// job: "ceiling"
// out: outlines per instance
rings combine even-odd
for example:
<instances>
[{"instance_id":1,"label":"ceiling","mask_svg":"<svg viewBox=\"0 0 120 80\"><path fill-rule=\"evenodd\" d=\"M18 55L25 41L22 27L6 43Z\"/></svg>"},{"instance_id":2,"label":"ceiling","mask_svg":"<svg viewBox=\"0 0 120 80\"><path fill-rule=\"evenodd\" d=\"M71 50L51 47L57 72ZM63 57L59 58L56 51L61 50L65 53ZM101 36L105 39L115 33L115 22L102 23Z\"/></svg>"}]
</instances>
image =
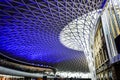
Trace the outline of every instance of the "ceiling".
<instances>
[{"instance_id":1,"label":"ceiling","mask_svg":"<svg viewBox=\"0 0 120 80\"><path fill-rule=\"evenodd\" d=\"M90 12L103 8L104 4L105 4L106 0L3 0L1 1L0 2L0 50L1 54L9 58L23 63L35 65L53 67L60 71L67 71L76 72L74 71L81 72L89 72L88 65L85 55L83 51L84 50L73 49L65 44L62 43L60 39L60 35L61 31L63 31L66 25L67 25L74 20Z\"/></svg>"}]
</instances>

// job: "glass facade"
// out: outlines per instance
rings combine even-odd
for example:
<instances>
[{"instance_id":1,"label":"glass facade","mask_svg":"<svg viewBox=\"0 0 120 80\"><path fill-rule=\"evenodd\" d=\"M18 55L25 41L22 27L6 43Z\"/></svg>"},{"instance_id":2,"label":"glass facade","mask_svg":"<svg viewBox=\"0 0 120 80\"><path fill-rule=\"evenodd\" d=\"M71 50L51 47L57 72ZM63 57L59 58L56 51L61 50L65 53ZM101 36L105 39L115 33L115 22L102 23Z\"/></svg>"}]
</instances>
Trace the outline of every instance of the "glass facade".
<instances>
[{"instance_id":1,"label":"glass facade","mask_svg":"<svg viewBox=\"0 0 120 80\"><path fill-rule=\"evenodd\" d=\"M95 62L96 72L97 80L109 79L108 78L108 67L109 63L108 50L106 44L105 37L103 31L103 27L102 26L101 17L97 25L97 27L94 38L94 45L93 49L94 53L93 51Z\"/></svg>"},{"instance_id":2,"label":"glass facade","mask_svg":"<svg viewBox=\"0 0 120 80\"><path fill-rule=\"evenodd\" d=\"M120 79L119 77L120 75L118 66L119 68L120 64L120 55L119 57L120 51L120 1L118 0L110 0L106 6L103 12L98 21L96 28L96 30L94 38L94 42L93 46L94 44L93 51L95 52L93 52L95 64L97 80L118 80Z\"/></svg>"}]
</instances>

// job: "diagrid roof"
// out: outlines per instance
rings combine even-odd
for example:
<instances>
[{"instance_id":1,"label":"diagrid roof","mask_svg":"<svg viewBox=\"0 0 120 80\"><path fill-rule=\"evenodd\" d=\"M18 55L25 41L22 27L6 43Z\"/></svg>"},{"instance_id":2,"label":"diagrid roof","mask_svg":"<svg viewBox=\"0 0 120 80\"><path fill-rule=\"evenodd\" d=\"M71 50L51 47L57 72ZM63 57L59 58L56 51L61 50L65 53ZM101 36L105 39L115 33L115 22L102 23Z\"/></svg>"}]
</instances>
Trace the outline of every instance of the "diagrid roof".
<instances>
[{"instance_id":1,"label":"diagrid roof","mask_svg":"<svg viewBox=\"0 0 120 80\"><path fill-rule=\"evenodd\" d=\"M28 64L43 66L43 65L48 66L50 66L56 68L61 71L72 71L89 72L88 66L85 55L79 43L78 44L77 48L71 47L72 45L66 45L69 44L76 44L76 40L75 43L73 43L74 41L67 41L70 43L65 44L62 42L61 35L61 30L62 32L66 32L65 27L66 26L76 19L80 17L81 23L82 21L82 16L85 18L83 15L88 14L86 13L92 14L90 12L103 8L104 5L106 0L3 0L1 1L0 2L0 52L4 55L12 59L23 62L24 63L30 63ZM90 20L89 19L83 19L82 28L83 27L84 28L86 20ZM70 33L74 33L72 31L71 26L68 32ZM73 36L77 40L75 35L70 35ZM91 28L90 26L86 26L88 27L87 29ZM83 35L85 30L86 29L83 29ZM92 16L90 15L85 15L88 16ZM79 46L81 49L78 49ZM68 38L64 38L66 39L68 40ZM65 36L66 35L62 36L65 37Z\"/></svg>"}]
</instances>

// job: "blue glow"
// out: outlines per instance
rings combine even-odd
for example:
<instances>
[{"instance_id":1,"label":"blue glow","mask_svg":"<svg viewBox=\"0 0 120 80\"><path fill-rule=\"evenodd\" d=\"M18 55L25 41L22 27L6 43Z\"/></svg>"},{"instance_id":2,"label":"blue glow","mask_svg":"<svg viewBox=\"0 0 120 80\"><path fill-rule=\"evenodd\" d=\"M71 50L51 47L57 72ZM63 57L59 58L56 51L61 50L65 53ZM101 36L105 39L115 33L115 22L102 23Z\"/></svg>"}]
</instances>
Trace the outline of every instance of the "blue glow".
<instances>
[{"instance_id":1,"label":"blue glow","mask_svg":"<svg viewBox=\"0 0 120 80\"><path fill-rule=\"evenodd\" d=\"M103 0L101 7L102 9L104 7L107 1L108 0Z\"/></svg>"},{"instance_id":2,"label":"blue glow","mask_svg":"<svg viewBox=\"0 0 120 80\"><path fill-rule=\"evenodd\" d=\"M4 3L0 3L0 5L2 8L0 11L0 36L0 52L4 53L3 54L20 61L27 62L33 64L42 64L49 65L56 64L63 61L67 60L71 60L76 54L77 58L84 57L85 57L84 53L82 52L70 49L67 48L60 43L59 39L59 35L62 29L70 22L76 18L76 12L76 11L80 11L78 10L71 12L71 8L73 11L74 5L69 6L70 8L70 10L66 11L66 5L62 5L62 3L59 3L59 9L56 1L55 4L52 2L48 2L48 0L40 1L38 2L30 0L31 1L23 0L18 1L10 0L1 0L5 2ZM77 14L78 17L84 13L80 13L81 11ZM80 6L84 7L84 5L80 5ZM77 6L79 7L79 5L76 5Z\"/></svg>"},{"instance_id":3,"label":"blue glow","mask_svg":"<svg viewBox=\"0 0 120 80\"><path fill-rule=\"evenodd\" d=\"M0 0L0 2L5 2L5 0Z\"/></svg>"},{"instance_id":4,"label":"blue glow","mask_svg":"<svg viewBox=\"0 0 120 80\"><path fill-rule=\"evenodd\" d=\"M42 64L40 63L45 64L45 63L50 64L54 64L62 61L72 59L70 58L74 56L73 52L74 53L80 57L79 54L81 52L77 51L74 51L67 48L62 45L59 41L59 40L56 35L52 34L51 36L50 33L49 33L42 31L38 33L38 32L34 30L35 31L30 32L28 28L28 30L25 30L22 26L21 28L18 26L0 26L0 32L1 30L0 34L3 34L0 37L0 51L4 53L6 55L10 57L14 58L18 60L23 61L30 63L34 63L38 64L36 63ZM63 57L66 56L68 57ZM21 29L18 29L19 28ZM55 36L52 36L53 35Z\"/></svg>"}]
</instances>

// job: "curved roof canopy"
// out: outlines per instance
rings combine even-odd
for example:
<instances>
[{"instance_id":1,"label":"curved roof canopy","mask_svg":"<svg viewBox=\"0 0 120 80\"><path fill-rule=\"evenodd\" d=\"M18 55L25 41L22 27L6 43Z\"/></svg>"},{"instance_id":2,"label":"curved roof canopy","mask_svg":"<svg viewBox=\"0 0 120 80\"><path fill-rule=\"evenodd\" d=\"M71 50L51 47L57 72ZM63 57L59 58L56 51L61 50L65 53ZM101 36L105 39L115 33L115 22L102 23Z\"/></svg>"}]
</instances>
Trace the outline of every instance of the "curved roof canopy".
<instances>
[{"instance_id":1,"label":"curved roof canopy","mask_svg":"<svg viewBox=\"0 0 120 80\"><path fill-rule=\"evenodd\" d=\"M84 27L86 22L90 20L91 19L86 19L85 15L87 16L91 16L95 10L96 12L94 13L98 13L97 9L102 9L106 1L107 0L41 0L4 0L0 1L0 50L1 54L7 57L23 63L34 65L44 66L57 68L60 71L68 71L75 72L73 71L82 72L89 72L88 66L85 55L82 49L80 44L82 44L82 39L81 39L83 35L78 39L76 36L78 35L79 37L79 32L86 33L87 33L86 29L90 29L92 27L88 25L85 30L85 28ZM79 27L77 35L75 35L75 31L73 31L72 27L64 27L67 26L71 25L74 24L81 25L81 27ZM73 41L72 41L71 37L69 37L71 40L68 39L63 31L67 32L66 28L70 30L68 32L69 36L75 36L74 37ZM64 41L61 37L65 37L65 40L70 40L66 41L69 43L64 43ZM74 44L78 44L77 48L74 49ZM80 21L71 23L73 22L71 21L76 21L78 18ZM79 41L76 43L80 38L81 40L79 45ZM73 26L73 28L78 28L75 26ZM93 22L89 22L87 23L91 23Z\"/></svg>"}]
</instances>

